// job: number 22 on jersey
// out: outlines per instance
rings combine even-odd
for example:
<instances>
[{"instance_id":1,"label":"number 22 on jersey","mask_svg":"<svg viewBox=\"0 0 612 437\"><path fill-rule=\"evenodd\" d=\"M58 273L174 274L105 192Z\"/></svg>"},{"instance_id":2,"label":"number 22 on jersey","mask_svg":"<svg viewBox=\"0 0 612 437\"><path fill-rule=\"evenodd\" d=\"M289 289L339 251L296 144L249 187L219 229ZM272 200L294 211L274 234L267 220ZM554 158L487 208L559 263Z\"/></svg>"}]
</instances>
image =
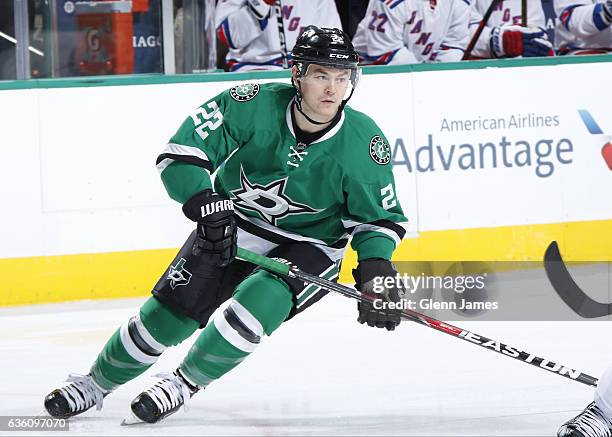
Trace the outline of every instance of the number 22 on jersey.
<instances>
[{"instance_id":1,"label":"number 22 on jersey","mask_svg":"<svg viewBox=\"0 0 612 437\"><path fill-rule=\"evenodd\" d=\"M202 140L205 140L209 135L209 131L215 131L223 122L223 115L215 101L211 101L207 105L211 112L207 112L206 108L198 107L191 116L195 126L195 130Z\"/></svg>"}]
</instances>

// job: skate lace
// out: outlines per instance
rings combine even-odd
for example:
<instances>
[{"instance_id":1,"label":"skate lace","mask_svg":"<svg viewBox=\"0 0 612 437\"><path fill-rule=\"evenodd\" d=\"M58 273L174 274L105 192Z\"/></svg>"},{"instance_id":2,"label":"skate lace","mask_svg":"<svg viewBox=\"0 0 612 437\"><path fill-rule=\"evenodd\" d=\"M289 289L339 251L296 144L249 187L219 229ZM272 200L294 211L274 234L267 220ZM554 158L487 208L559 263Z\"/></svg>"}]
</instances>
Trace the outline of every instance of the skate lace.
<instances>
[{"instance_id":1,"label":"skate lace","mask_svg":"<svg viewBox=\"0 0 612 437\"><path fill-rule=\"evenodd\" d=\"M163 379L145 391L156 404L162 413L164 413L182 404L186 412L188 410L188 406L191 396L191 392L186 384L182 380L182 379L173 374L167 373L162 373L154 375L154 377Z\"/></svg>"},{"instance_id":2,"label":"skate lace","mask_svg":"<svg viewBox=\"0 0 612 437\"><path fill-rule=\"evenodd\" d=\"M568 426L572 425L586 437L611 437L612 421L606 417L604 413L593 403L587 407L583 413L567 424Z\"/></svg>"},{"instance_id":3,"label":"skate lace","mask_svg":"<svg viewBox=\"0 0 612 437\"><path fill-rule=\"evenodd\" d=\"M101 410L103 401L104 394L100 388L95 383L90 375L70 374L69 375L66 381L72 383L60 389L60 391L68 402L72 411L81 411L89 408L95 404L96 406L96 410Z\"/></svg>"}]
</instances>

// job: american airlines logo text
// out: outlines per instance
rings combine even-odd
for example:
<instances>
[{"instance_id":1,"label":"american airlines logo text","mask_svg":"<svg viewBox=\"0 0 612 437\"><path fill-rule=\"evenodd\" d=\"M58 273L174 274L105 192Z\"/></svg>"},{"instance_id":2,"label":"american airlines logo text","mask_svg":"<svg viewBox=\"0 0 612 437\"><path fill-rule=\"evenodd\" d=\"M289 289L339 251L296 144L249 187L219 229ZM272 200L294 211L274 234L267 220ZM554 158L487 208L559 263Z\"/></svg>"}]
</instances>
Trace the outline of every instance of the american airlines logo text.
<instances>
[{"instance_id":1,"label":"american airlines logo text","mask_svg":"<svg viewBox=\"0 0 612 437\"><path fill-rule=\"evenodd\" d=\"M331 53L329 57L332 58L347 59L350 57L347 55Z\"/></svg>"},{"instance_id":2,"label":"american airlines logo text","mask_svg":"<svg viewBox=\"0 0 612 437\"><path fill-rule=\"evenodd\" d=\"M221 200L208 204L201 207L201 213L203 218L209 215L213 214L217 212L228 211L233 211L234 209L233 204L231 200Z\"/></svg>"},{"instance_id":3,"label":"american airlines logo text","mask_svg":"<svg viewBox=\"0 0 612 437\"><path fill-rule=\"evenodd\" d=\"M533 169L536 176L540 178L550 177L559 166L572 164L574 149L573 142L568 138L541 138L528 140L524 137L515 140L506 135L502 135L496 140L477 141L479 140L459 141L455 144L442 144L432 134L428 134L426 144L417 145L414 154L409 154L403 138L397 138L393 150L393 166L404 166L410 172L416 171L421 173L454 170L464 171L501 168L528 168Z\"/></svg>"}]
</instances>

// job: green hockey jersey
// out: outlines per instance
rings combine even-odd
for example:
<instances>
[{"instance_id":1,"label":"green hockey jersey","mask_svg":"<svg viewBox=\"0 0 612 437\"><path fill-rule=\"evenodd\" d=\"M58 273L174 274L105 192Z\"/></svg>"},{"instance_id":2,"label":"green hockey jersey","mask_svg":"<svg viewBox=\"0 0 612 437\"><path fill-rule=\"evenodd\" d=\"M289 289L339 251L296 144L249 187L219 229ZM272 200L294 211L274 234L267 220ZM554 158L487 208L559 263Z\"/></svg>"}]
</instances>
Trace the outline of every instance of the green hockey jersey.
<instances>
[{"instance_id":1,"label":"green hockey jersey","mask_svg":"<svg viewBox=\"0 0 612 437\"><path fill-rule=\"evenodd\" d=\"M346 106L335 125L322 136L308 144L296 140L292 110L296 93L291 84L272 83L238 85L216 96L195 110L184 122L157 159L157 166L169 195L181 204L205 188L212 188L211 177L215 172L214 191L233 200L238 222L240 246L263 254L278 244L293 241L306 241L316 245L335 261L341 259L350 237L352 246L358 253L359 259L376 258L388 259L405 233L406 218L397 199L392 170L390 146L380 129L369 117Z\"/></svg>"}]
</instances>

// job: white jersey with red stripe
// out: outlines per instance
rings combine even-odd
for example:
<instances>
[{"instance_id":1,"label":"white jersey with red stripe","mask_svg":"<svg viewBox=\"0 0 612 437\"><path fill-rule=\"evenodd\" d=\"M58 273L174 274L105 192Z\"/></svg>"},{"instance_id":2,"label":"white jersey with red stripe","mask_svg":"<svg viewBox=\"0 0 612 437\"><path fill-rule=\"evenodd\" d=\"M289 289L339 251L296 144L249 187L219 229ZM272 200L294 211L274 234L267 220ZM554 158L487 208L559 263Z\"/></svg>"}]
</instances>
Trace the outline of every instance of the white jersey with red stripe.
<instances>
[{"instance_id":1,"label":"white jersey with red stripe","mask_svg":"<svg viewBox=\"0 0 612 437\"><path fill-rule=\"evenodd\" d=\"M470 56L481 58L493 58L490 44L491 32L494 27L502 25L522 25L522 0L502 0L495 8L485 26ZM539 27L546 30L546 20L541 0L528 0L527 5L527 27ZM492 0L472 0L470 23L470 39L474 35L482 19L490 5Z\"/></svg>"},{"instance_id":2,"label":"white jersey with red stripe","mask_svg":"<svg viewBox=\"0 0 612 437\"><path fill-rule=\"evenodd\" d=\"M362 58L362 63L375 65L392 64L405 64L425 62L451 62L461 60L469 39L468 33L469 5L468 0L370 0L365 18L360 22L352 42Z\"/></svg>"},{"instance_id":3,"label":"white jersey with red stripe","mask_svg":"<svg viewBox=\"0 0 612 437\"><path fill-rule=\"evenodd\" d=\"M594 0L555 0L555 9L559 18L555 36L559 54L594 54L612 52L612 27L602 17L603 2Z\"/></svg>"},{"instance_id":4,"label":"white jersey with red stripe","mask_svg":"<svg viewBox=\"0 0 612 437\"><path fill-rule=\"evenodd\" d=\"M262 69L282 69L282 59L277 21L273 6L267 19L258 21L247 6L247 0L220 0L217 5L215 13L215 20L218 37L229 49L226 61L230 71L242 71ZM281 5L287 51L291 51L299 34L304 27L313 24L318 26L342 29L339 15L334 0L282 0Z\"/></svg>"}]
</instances>

